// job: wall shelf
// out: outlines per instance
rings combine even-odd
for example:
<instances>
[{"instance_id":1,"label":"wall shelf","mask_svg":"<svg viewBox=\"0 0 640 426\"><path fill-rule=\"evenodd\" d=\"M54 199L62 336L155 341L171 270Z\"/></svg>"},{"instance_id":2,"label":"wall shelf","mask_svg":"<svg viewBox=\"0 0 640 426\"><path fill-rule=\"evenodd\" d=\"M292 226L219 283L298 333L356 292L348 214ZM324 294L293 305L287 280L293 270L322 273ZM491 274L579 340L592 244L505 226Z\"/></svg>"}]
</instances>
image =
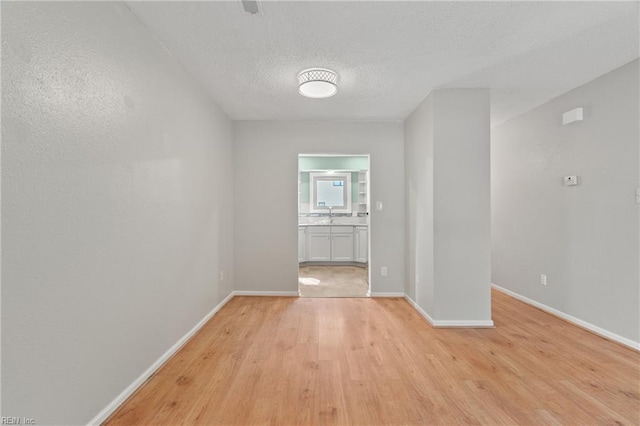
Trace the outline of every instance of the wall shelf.
<instances>
[{"instance_id":1,"label":"wall shelf","mask_svg":"<svg viewBox=\"0 0 640 426\"><path fill-rule=\"evenodd\" d=\"M369 185L368 178L368 170L359 170L358 173L358 211L364 213L368 212L369 199L368 190Z\"/></svg>"}]
</instances>

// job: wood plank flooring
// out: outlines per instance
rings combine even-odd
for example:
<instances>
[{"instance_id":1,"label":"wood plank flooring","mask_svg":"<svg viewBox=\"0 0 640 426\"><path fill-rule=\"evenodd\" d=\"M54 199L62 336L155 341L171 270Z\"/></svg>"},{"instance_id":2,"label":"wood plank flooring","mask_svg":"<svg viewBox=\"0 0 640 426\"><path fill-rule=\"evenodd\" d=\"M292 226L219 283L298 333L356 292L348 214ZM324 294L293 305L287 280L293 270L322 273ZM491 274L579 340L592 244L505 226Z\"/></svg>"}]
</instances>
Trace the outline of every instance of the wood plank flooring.
<instances>
[{"instance_id":1,"label":"wood plank flooring","mask_svg":"<svg viewBox=\"0 0 640 426\"><path fill-rule=\"evenodd\" d=\"M177 354L105 423L109 425L245 425L260 424L283 425L329 424L373 425L394 424L504 424L508 425L567 424L640 424L640 354L590 333L500 293L493 292L494 329L433 329L402 299L344 299L235 297Z\"/></svg>"}]
</instances>

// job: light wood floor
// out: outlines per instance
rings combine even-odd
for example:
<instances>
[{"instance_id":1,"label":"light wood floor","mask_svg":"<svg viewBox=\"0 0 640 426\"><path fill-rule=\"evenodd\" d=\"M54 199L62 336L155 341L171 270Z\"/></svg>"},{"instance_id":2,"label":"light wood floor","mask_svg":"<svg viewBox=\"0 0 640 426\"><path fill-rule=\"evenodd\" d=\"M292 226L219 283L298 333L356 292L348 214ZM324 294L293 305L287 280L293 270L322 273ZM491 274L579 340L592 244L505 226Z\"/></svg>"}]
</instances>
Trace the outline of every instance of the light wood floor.
<instances>
[{"instance_id":1,"label":"light wood floor","mask_svg":"<svg viewBox=\"0 0 640 426\"><path fill-rule=\"evenodd\" d=\"M433 329L402 299L344 299L235 297L191 341L110 418L109 425L214 424L239 425L355 424L362 425L402 424L505 424L509 425L568 424L640 424L640 354L592 334L499 293L492 294L495 329Z\"/></svg>"},{"instance_id":2,"label":"light wood floor","mask_svg":"<svg viewBox=\"0 0 640 426\"><path fill-rule=\"evenodd\" d=\"M299 292L301 297L366 297L369 289L368 280L368 270L366 267L354 266L343 266L308 265L299 267Z\"/></svg>"}]
</instances>

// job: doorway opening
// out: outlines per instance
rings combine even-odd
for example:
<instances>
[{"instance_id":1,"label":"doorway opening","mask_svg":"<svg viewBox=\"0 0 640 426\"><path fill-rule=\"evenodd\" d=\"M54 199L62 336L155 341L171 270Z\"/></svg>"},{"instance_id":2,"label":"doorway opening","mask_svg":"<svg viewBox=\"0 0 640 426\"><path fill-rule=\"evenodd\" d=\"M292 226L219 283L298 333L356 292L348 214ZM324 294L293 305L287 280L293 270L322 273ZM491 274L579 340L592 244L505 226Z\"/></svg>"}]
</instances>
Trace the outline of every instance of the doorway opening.
<instances>
[{"instance_id":1,"label":"doorway opening","mask_svg":"<svg viewBox=\"0 0 640 426\"><path fill-rule=\"evenodd\" d=\"M358 155L323 154L300 154L298 158L298 252L299 276L298 287L300 297L368 297L370 293L370 222L369 218L370 206L370 159L368 154Z\"/></svg>"}]
</instances>

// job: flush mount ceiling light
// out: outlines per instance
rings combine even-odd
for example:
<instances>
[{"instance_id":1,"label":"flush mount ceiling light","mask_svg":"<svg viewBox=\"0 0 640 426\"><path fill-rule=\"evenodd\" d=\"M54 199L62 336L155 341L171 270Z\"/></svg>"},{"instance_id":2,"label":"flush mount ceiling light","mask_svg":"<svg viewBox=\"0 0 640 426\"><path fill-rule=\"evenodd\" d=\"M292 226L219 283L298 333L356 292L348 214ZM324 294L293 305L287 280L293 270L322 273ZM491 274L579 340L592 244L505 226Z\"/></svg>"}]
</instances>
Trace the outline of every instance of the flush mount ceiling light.
<instances>
[{"instance_id":1,"label":"flush mount ceiling light","mask_svg":"<svg viewBox=\"0 0 640 426\"><path fill-rule=\"evenodd\" d=\"M301 95L311 98L327 98L336 94L338 89L337 86L338 74L332 70L321 68L311 68L303 71L298 74L299 87L298 90Z\"/></svg>"}]
</instances>

